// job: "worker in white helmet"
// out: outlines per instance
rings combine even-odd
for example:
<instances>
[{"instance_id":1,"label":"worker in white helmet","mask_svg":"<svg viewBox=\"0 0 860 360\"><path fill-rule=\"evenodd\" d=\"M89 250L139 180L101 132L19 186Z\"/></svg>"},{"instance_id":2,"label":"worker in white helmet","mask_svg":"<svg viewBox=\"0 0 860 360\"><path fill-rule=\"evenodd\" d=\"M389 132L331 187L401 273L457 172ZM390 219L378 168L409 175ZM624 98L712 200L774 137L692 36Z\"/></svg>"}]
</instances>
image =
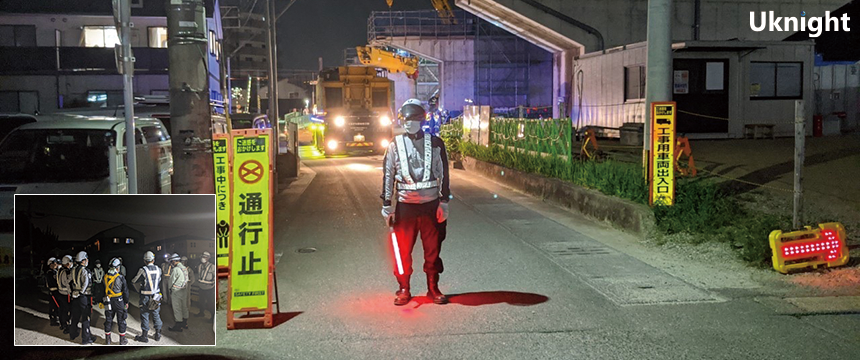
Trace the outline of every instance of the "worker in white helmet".
<instances>
[{"instance_id":1,"label":"worker in white helmet","mask_svg":"<svg viewBox=\"0 0 860 360\"><path fill-rule=\"evenodd\" d=\"M90 331L90 318L92 311L92 283L91 272L87 269L88 261L88 257L86 251L80 251L75 258L76 266L72 269L71 286L71 310L70 339L75 340L80 332L82 345L92 344L94 340ZM78 322L81 326L80 331L78 328Z\"/></svg>"},{"instance_id":2,"label":"worker in white helmet","mask_svg":"<svg viewBox=\"0 0 860 360\"><path fill-rule=\"evenodd\" d=\"M118 271L121 264L120 258L112 258L109 264L109 269L106 275L104 275L105 293L105 344L110 345L112 341L111 336L113 318L116 317L118 334L119 332L120 345L126 345L128 342L126 338L126 332L129 298L127 282L126 278Z\"/></svg>"},{"instance_id":3,"label":"worker in white helmet","mask_svg":"<svg viewBox=\"0 0 860 360\"><path fill-rule=\"evenodd\" d=\"M205 315L204 311L209 310L212 315L209 321L214 321L215 310L213 301L215 296L215 288L217 277L217 269L215 264L210 262L211 254L206 250L202 255L201 262L197 267L199 295L199 312L194 316L203 316Z\"/></svg>"},{"instance_id":4,"label":"worker in white helmet","mask_svg":"<svg viewBox=\"0 0 860 360\"><path fill-rule=\"evenodd\" d=\"M160 305L163 300L161 292L161 282L162 278L161 269L154 264L155 256L151 251L147 251L143 257L145 264L139 271L132 282L140 293L139 307L140 309L141 335L135 337L135 341L146 343L148 342L148 335L150 320L153 324L154 334L153 340L159 341L161 337L162 321L160 315Z\"/></svg>"},{"instance_id":5,"label":"worker in white helmet","mask_svg":"<svg viewBox=\"0 0 860 360\"><path fill-rule=\"evenodd\" d=\"M440 252L448 215L448 203L450 196L447 155L444 143L440 138L423 132L422 128L426 118L426 112L417 99L410 99L400 108L398 116L405 129L405 134L397 135L388 147L384 159L383 169L382 215L393 229L392 247L396 263L394 273L399 285L394 304L399 306L407 304L411 300L410 281L412 270L412 250L420 232L424 253L423 269L427 277L428 296L435 304L446 304L449 300L438 288L439 275L444 270Z\"/></svg>"},{"instance_id":6,"label":"worker in white helmet","mask_svg":"<svg viewBox=\"0 0 860 360\"><path fill-rule=\"evenodd\" d=\"M65 255L61 260L61 266L58 271L57 275L58 291L60 295L58 299L60 327L63 331L64 334L69 334L70 330L69 324L70 318L71 288L71 282L72 274L71 269L73 261L71 255Z\"/></svg>"},{"instance_id":7,"label":"worker in white helmet","mask_svg":"<svg viewBox=\"0 0 860 360\"><path fill-rule=\"evenodd\" d=\"M175 324L167 329L174 332L181 332L186 328L188 313L186 295L187 275L185 267L181 262L181 257L175 252L170 258L172 266L172 271L169 284L171 293L170 297L173 310Z\"/></svg>"},{"instance_id":8,"label":"worker in white helmet","mask_svg":"<svg viewBox=\"0 0 860 360\"><path fill-rule=\"evenodd\" d=\"M59 303L58 299L60 295L58 291L57 274L57 269L58 265L55 257L50 257L46 263L48 269L45 275L45 284L46 288L49 292L49 322L50 326L57 326L61 324L58 318L59 314Z\"/></svg>"}]
</instances>

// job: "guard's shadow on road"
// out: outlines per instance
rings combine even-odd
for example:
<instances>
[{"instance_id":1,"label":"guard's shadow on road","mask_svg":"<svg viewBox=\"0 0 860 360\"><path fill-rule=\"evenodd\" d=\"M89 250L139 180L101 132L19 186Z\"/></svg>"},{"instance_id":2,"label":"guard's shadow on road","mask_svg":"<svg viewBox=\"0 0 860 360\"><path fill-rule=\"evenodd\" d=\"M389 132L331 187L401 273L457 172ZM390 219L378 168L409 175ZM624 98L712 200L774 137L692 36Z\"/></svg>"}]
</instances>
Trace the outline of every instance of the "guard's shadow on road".
<instances>
[{"instance_id":1,"label":"guard's shadow on road","mask_svg":"<svg viewBox=\"0 0 860 360\"><path fill-rule=\"evenodd\" d=\"M303 313L304 312L298 311L300 312L293 312L279 313L273 314L273 323L272 328L276 327L283 323L292 319ZM245 323L237 322L233 324L235 329L264 329L262 322ZM238 318L245 318L249 316L246 315Z\"/></svg>"},{"instance_id":2,"label":"guard's shadow on road","mask_svg":"<svg viewBox=\"0 0 860 360\"><path fill-rule=\"evenodd\" d=\"M527 293L508 291L487 291L483 292L476 292L457 294L451 294L447 295L450 303L468 306L479 306L505 303L509 305L518 306L531 306L546 302L549 298L543 295L531 293ZM426 304L433 304L432 300L426 296L415 296L412 301L418 302L418 306Z\"/></svg>"}]
</instances>

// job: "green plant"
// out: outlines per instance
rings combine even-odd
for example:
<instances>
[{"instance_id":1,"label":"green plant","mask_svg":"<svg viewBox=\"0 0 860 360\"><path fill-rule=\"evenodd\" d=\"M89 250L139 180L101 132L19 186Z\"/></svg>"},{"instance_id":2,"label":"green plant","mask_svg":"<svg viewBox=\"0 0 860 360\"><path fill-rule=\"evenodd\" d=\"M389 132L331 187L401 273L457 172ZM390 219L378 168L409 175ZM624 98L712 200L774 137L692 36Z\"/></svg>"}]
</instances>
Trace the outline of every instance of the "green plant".
<instances>
[{"instance_id":1,"label":"green plant","mask_svg":"<svg viewBox=\"0 0 860 360\"><path fill-rule=\"evenodd\" d=\"M767 235L774 229L787 228L787 219L746 210L738 197L726 192L717 184L707 179L682 179L677 180L674 206L653 206L657 229L656 241L660 243L674 239L688 239L693 242L717 241L730 243L737 250L740 258L756 266L769 266L771 253ZM581 186L597 190L605 194L622 198L647 205L648 187L639 165L608 160L603 162L587 161L569 161L557 156L540 156L524 151L515 151L496 146L482 146L467 142L457 142L460 156L467 156L513 169L568 181ZM682 233L693 235L689 237L673 237L669 235Z\"/></svg>"}]
</instances>

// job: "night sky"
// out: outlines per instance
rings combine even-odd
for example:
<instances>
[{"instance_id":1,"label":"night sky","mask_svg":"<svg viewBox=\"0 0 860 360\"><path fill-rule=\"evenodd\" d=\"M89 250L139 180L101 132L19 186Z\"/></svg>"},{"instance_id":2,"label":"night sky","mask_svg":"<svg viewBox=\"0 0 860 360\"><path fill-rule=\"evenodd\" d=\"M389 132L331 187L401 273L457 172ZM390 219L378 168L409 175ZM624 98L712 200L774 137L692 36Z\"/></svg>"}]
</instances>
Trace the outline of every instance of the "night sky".
<instances>
[{"instance_id":1,"label":"night sky","mask_svg":"<svg viewBox=\"0 0 860 360\"><path fill-rule=\"evenodd\" d=\"M387 11L388 7L385 0L297 0L278 21L278 51L280 68L314 70L318 69L318 57L322 56L325 67L341 65L343 60L343 49L367 44L367 19L372 11ZM391 10L400 11L433 9L431 0L395 0ZM277 0L279 12L289 1L287 0ZM262 9L264 1L259 1L257 6ZM452 0L448 3L454 8Z\"/></svg>"},{"instance_id":2,"label":"night sky","mask_svg":"<svg viewBox=\"0 0 860 360\"><path fill-rule=\"evenodd\" d=\"M192 235L204 238L214 238L215 212L215 204L214 195L195 196L185 195L65 195L25 196L17 195L15 205L16 211L28 211L32 205L33 223L38 227L44 229L49 226L59 237L59 241L70 240L78 241L87 239L99 232L123 223L144 233L147 242L183 235Z\"/></svg>"}]
</instances>

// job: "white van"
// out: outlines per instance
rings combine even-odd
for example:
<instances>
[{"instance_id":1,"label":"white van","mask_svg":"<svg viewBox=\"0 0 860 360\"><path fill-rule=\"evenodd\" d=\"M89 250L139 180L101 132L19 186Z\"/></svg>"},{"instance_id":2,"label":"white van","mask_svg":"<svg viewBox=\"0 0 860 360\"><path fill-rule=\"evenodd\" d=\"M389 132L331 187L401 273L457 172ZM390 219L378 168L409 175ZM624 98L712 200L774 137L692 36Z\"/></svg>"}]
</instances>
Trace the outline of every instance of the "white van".
<instances>
[{"instance_id":1,"label":"white van","mask_svg":"<svg viewBox=\"0 0 860 360\"><path fill-rule=\"evenodd\" d=\"M39 121L21 126L10 133L0 144L0 218L5 218L11 210L13 194L30 193L71 193L75 194L108 193L119 194L128 192L125 123L123 118L109 117L64 115L61 120ZM139 193L170 193L173 170L172 148L169 133L159 120L151 118L136 118L136 155Z\"/></svg>"}]
</instances>

